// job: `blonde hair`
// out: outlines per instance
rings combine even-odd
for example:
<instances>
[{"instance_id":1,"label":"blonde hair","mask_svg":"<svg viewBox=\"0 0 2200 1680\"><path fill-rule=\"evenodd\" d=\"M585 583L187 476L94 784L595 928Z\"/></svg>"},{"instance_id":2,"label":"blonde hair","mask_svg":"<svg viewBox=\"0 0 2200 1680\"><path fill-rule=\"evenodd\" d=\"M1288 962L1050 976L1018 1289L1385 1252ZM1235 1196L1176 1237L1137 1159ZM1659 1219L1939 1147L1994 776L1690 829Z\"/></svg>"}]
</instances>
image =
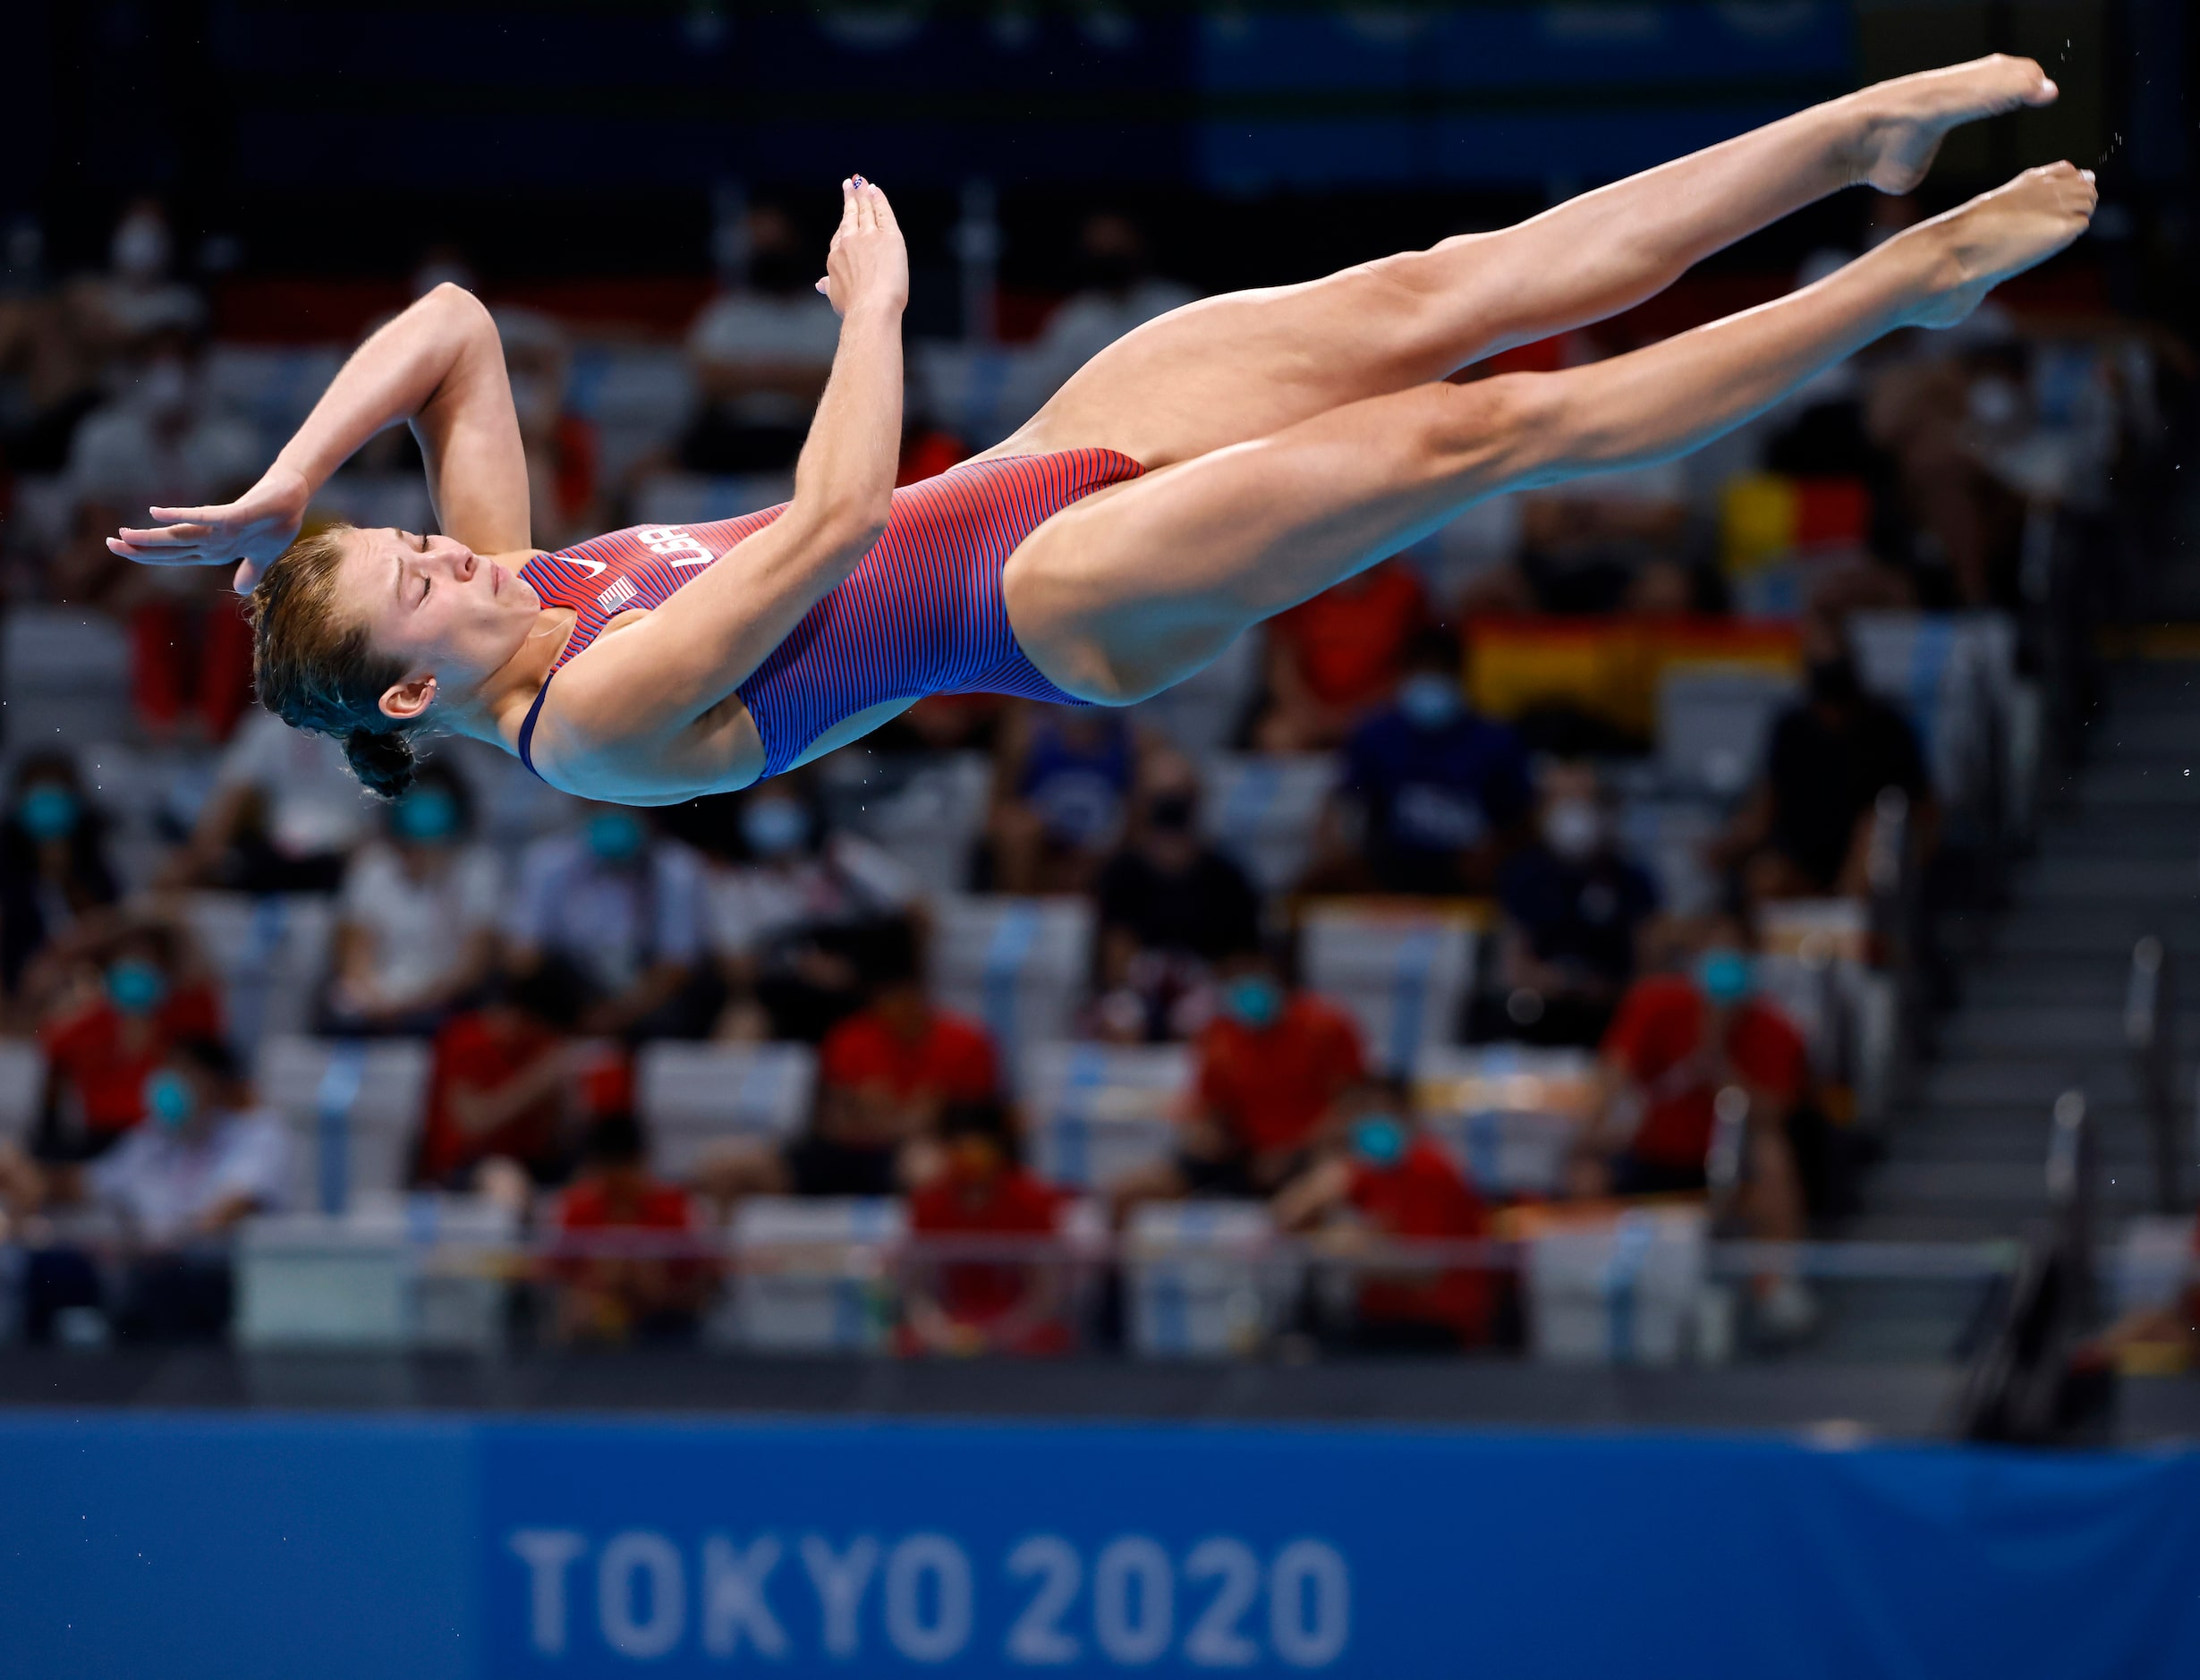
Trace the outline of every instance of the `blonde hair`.
<instances>
[{"instance_id":1,"label":"blonde hair","mask_svg":"<svg viewBox=\"0 0 2200 1680\"><path fill-rule=\"evenodd\" d=\"M342 613L336 594L349 524L338 521L302 535L269 565L246 603L254 634L254 677L261 702L293 727L340 739L352 769L364 785L385 797L395 798L412 785L417 760L410 738L414 727L395 725L378 707L381 695L405 675L402 663L372 651L365 625Z\"/></svg>"}]
</instances>

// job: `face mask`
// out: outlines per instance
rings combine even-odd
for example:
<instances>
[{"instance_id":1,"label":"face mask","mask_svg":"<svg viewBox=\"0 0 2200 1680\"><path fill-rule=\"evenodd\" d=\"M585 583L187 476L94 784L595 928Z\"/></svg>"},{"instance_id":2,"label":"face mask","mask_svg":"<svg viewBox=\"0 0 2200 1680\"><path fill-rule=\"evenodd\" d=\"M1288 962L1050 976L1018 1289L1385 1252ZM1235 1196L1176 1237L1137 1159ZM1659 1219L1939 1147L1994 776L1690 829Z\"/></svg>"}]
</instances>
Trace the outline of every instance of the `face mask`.
<instances>
[{"instance_id":1,"label":"face mask","mask_svg":"<svg viewBox=\"0 0 2200 1680\"><path fill-rule=\"evenodd\" d=\"M197 1111L196 1096L188 1080L173 1071L165 1069L155 1072L145 1082L143 1095L148 1115L164 1131L175 1132L190 1122Z\"/></svg>"},{"instance_id":2,"label":"face mask","mask_svg":"<svg viewBox=\"0 0 2200 1680\"><path fill-rule=\"evenodd\" d=\"M191 395L190 377L182 361L165 358L149 364L139 378L134 389L137 400L146 412L163 417L174 417L188 409Z\"/></svg>"},{"instance_id":3,"label":"face mask","mask_svg":"<svg viewBox=\"0 0 2200 1680\"><path fill-rule=\"evenodd\" d=\"M167 980L157 967L142 958L126 957L113 963L106 972L106 990L115 1008L130 1016L145 1016L157 1009L167 995Z\"/></svg>"},{"instance_id":4,"label":"face mask","mask_svg":"<svg viewBox=\"0 0 2200 1680\"><path fill-rule=\"evenodd\" d=\"M1555 854L1570 861L1579 861L1594 854L1602 838L1602 818L1597 807L1592 801L1569 798L1551 801L1544 814L1542 826L1544 837Z\"/></svg>"},{"instance_id":5,"label":"face mask","mask_svg":"<svg viewBox=\"0 0 2200 1680\"><path fill-rule=\"evenodd\" d=\"M641 822L627 812L614 810L601 813L590 819L586 828L587 845L598 860L610 864L632 861L642 851L646 837Z\"/></svg>"},{"instance_id":6,"label":"face mask","mask_svg":"<svg viewBox=\"0 0 2200 1680\"><path fill-rule=\"evenodd\" d=\"M1172 833L1185 833L1193 826L1194 802L1189 794L1171 793L1156 796L1148 805L1148 821L1156 831Z\"/></svg>"},{"instance_id":7,"label":"face mask","mask_svg":"<svg viewBox=\"0 0 2200 1680\"><path fill-rule=\"evenodd\" d=\"M1697 958L1695 975L1700 987L1712 1004L1722 1006L1737 1003L1748 997L1754 988L1754 964L1747 954L1729 948L1707 950Z\"/></svg>"},{"instance_id":8,"label":"face mask","mask_svg":"<svg viewBox=\"0 0 2200 1680\"><path fill-rule=\"evenodd\" d=\"M783 797L765 797L751 800L741 810L741 832L751 852L760 857L779 857L798 849L808 836L809 822L806 814L795 801Z\"/></svg>"},{"instance_id":9,"label":"face mask","mask_svg":"<svg viewBox=\"0 0 2200 1680\"><path fill-rule=\"evenodd\" d=\"M1273 1024L1281 1014L1283 1002L1282 989L1274 979L1262 973L1244 974L1231 980L1223 990L1222 1005L1227 1014L1253 1031L1263 1031Z\"/></svg>"},{"instance_id":10,"label":"face mask","mask_svg":"<svg viewBox=\"0 0 2200 1680\"><path fill-rule=\"evenodd\" d=\"M169 237L164 221L155 214L142 213L130 216L117 228L111 242L110 259L116 272L134 280L147 281L157 278L167 268L170 253Z\"/></svg>"},{"instance_id":11,"label":"face mask","mask_svg":"<svg viewBox=\"0 0 2200 1680\"><path fill-rule=\"evenodd\" d=\"M44 784L27 790L19 801L16 812L18 823L34 840L51 841L69 836L77 826L80 812L77 796L67 788L51 784Z\"/></svg>"},{"instance_id":12,"label":"face mask","mask_svg":"<svg viewBox=\"0 0 2200 1680\"><path fill-rule=\"evenodd\" d=\"M1459 715L1461 704L1457 688L1449 678L1433 672L1422 672L1406 678L1398 691L1397 706L1409 723L1421 730L1432 731L1445 727Z\"/></svg>"},{"instance_id":13,"label":"face mask","mask_svg":"<svg viewBox=\"0 0 2200 1680\"><path fill-rule=\"evenodd\" d=\"M455 836L460 826L457 802L449 793L440 788L428 787L411 792L401 798L391 813L392 828L402 840L430 844L446 842Z\"/></svg>"},{"instance_id":14,"label":"face mask","mask_svg":"<svg viewBox=\"0 0 2200 1680\"><path fill-rule=\"evenodd\" d=\"M1377 1167L1393 1167L1404 1156L1407 1142L1406 1128L1397 1116L1383 1112L1362 1116L1352 1123L1350 1133L1352 1150L1363 1161Z\"/></svg>"}]
</instances>

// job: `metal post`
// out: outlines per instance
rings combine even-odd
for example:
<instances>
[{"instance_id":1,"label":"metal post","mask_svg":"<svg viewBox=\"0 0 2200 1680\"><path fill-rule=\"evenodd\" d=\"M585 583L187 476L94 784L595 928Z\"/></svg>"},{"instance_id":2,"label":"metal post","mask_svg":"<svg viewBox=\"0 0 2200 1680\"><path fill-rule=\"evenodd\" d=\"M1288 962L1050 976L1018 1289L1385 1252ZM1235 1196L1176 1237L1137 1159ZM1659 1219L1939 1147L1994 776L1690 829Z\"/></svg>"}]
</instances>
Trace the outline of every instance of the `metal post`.
<instances>
[{"instance_id":1,"label":"metal post","mask_svg":"<svg viewBox=\"0 0 2200 1680\"><path fill-rule=\"evenodd\" d=\"M2152 935L2137 940L2133 954L2125 1012L2125 1029L2148 1125L2153 1166L2156 1210L2170 1215L2181 1209L2176 1082L2175 1004L2171 966L2163 942Z\"/></svg>"}]
</instances>

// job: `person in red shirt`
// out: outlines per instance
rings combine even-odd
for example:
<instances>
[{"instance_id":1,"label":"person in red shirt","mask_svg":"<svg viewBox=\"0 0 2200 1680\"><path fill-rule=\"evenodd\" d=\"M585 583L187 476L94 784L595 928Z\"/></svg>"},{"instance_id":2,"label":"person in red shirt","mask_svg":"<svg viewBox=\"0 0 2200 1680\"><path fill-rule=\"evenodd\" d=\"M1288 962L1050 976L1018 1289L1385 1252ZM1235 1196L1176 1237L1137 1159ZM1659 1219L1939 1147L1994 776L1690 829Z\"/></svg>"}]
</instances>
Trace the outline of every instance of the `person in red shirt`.
<instances>
[{"instance_id":1,"label":"person in red shirt","mask_svg":"<svg viewBox=\"0 0 2200 1680\"><path fill-rule=\"evenodd\" d=\"M926 990L914 930L905 929L901 936L881 940L873 956L871 1001L829 1031L819 1048L819 1100L811 1129L786 1147L765 1151L736 1144L704 1160L696 1181L705 1193L727 1203L750 1193L859 1197L892 1195L922 1182L938 1165L936 1128L947 1104L988 1102L998 1094L999 1081L993 1045L981 1024L937 1008Z\"/></svg>"},{"instance_id":2,"label":"person in red shirt","mask_svg":"<svg viewBox=\"0 0 2200 1680\"><path fill-rule=\"evenodd\" d=\"M619 1113L596 1121L586 1141L582 1172L556 1204L555 1226L561 1242L548 1268L557 1289L557 1324L562 1339L621 1342L631 1340L672 1341L692 1338L712 1275L707 1242L687 1192L653 1178L647 1170L645 1139L633 1115Z\"/></svg>"},{"instance_id":3,"label":"person in red shirt","mask_svg":"<svg viewBox=\"0 0 2200 1680\"><path fill-rule=\"evenodd\" d=\"M570 1163L570 1141L586 1116L616 1112L630 1105L622 1056L607 1067L578 1060L569 1032L580 1002L547 969L530 975L500 978L480 1006L454 1014L437 1036L417 1165L420 1183L473 1189L483 1165L495 1159L514 1163L538 1182L550 1182Z\"/></svg>"},{"instance_id":4,"label":"person in red shirt","mask_svg":"<svg viewBox=\"0 0 2200 1680\"><path fill-rule=\"evenodd\" d=\"M177 1043L221 1037L223 1030L219 1000L211 984L184 972L183 954L177 934L164 923L142 922L126 927L98 954L98 980L51 1014L38 1033L47 1060L47 1088L32 1153L39 1159L55 1162L87 1160L101 1154L143 1118L145 1082Z\"/></svg>"},{"instance_id":5,"label":"person in red shirt","mask_svg":"<svg viewBox=\"0 0 2200 1680\"><path fill-rule=\"evenodd\" d=\"M1371 1251L1386 1241L1473 1241L1490 1235L1489 1215L1479 1195L1447 1152L1415 1122L1410 1089L1399 1079L1376 1078L1362 1082L1340 1099L1315 1163L1280 1192L1273 1204L1278 1225L1287 1230L1314 1233L1321 1248L1361 1263L1352 1345L1364 1349L1451 1349L1489 1343L1495 1316L1497 1280L1482 1268L1372 1265Z\"/></svg>"},{"instance_id":6,"label":"person in red shirt","mask_svg":"<svg viewBox=\"0 0 2200 1680\"><path fill-rule=\"evenodd\" d=\"M1809 1086L1808 1050L1798 1030L1773 1003L1756 995L1753 944L1744 923L1722 917L1706 930L1689 973L1646 976L1626 993L1601 1048L1602 1102L1576 1162L1576 1188L1586 1193L1644 1194L1703 1189L1721 1107L1737 1105L1744 1150L1737 1164L1741 1192L1737 1210L1752 1235L1771 1241L1798 1241L1805 1233L1804 1202L1787 1125Z\"/></svg>"},{"instance_id":7,"label":"person in red shirt","mask_svg":"<svg viewBox=\"0 0 2200 1680\"><path fill-rule=\"evenodd\" d=\"M1065 1353L1072 1338L1062 1310L1068 1293L1061 1264L952 1258L927 1263L921 1255L905 1278L904 1318L897 1338L903 1353L971 1354L995 1350L1037 1355ZM1002 1104L990 1101L952 1105L939 1123L944 1166L910 1201L910 1226L916 1239L973 1237L1043 1241L1058 1232L1063 1197L1022 1165L1018 1144Z\"/></svg>"},{"instance_id":8,"label":"person in red shirt","mask_svg":"<svg viewBox=\"0 0 2200 1680\"><path fill-rule=\"evenodd\" d=\"M1267 630L1268 707L1255 726L1255 744L1268 751L1310 751L1335 748L1364 716L1390 698L1401 675L1406 647L1432 617L1425 591L1410 566L1394 558L1358 574L1272 619Z\"/></svg>"},{"instance_id":9,"label":"person in red shirt","mask_svg":"<svg viewBox=\"0 0 2200 1680\"><path fill-rule=\"evenodd\" d=\"M1112 1191L1119 1216L1138 1201L1199 1196L1265 1199L1294 1175L1336 1099L1364 1074L1364 1058L1356 1026L1338 1006L1311 993L1287 988L1274 958L1255 949L1227 957L1218 970L1219 1012L1196 1041L1197 1067L1191 1112L1182 1127L1176 1156L1125 1177Z\"/></svg>"}]
</instances>

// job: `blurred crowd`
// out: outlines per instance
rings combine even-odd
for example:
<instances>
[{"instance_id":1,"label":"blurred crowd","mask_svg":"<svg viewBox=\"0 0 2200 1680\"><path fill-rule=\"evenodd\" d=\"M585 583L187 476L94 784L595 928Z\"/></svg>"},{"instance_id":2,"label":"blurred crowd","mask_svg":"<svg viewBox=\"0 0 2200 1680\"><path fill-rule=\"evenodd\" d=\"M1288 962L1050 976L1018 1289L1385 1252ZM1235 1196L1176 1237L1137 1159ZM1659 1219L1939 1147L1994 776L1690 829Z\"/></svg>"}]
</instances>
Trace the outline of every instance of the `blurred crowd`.
<instances>
[{"instance_id":1,"label":"blurred crowd","mask_svg":"<svg viewBox=\"0 0 2200 1680\"><path fill-rule=\"evenodd\" d=\"M1841 1207L1825 1136L1847 1118L1840 1074L1762 976L1770 925L1791 902L1866 904L1899 871L1924 879L1963 837L1927 722L1859 658L1855 615L2020 608L2043 517L2085 508L2155 400L2144 347L2098 329L2043 333L1988 309L1964 332L1890 340L1691 462L1510 498L1290 612L1195 697L1123 713L940 696L817 769L659 813L514 792L514 770L450 742L400 801L378 806L350 781L335 744L292 734L251 704L248 635L220 578L118 562L99 539L151 508L220 499L249 481L335 362L225 346L157 201L124 212L102 273L48 276L34 228L11 233L0 287L0 490L10 606L23 616L74 608L127 644L126 744L157 768L158 797L113 810L100 739L14 737L0 835L0 1011L40 1058L22 1135L0 1145L0 1199L31 1257L18 1280L33 1337L97 1311L120 1335L209 1335L229 1313L226 1236L242 1218L298 1203L295 1132L254 1098L255 1023L240 1020L235 972L203 950L191 907L210 894L321 903L334 934L291 1014L317 1037L429 1041L432 1068L409 1163L413 1185L496 1199L540 1233L703 1233L753 1197L904 1197L918 1234L1047 1236L1074 1199L1036 1173L1012 1047L932 983L942 895L1068 897L1087 904L1094 933L1073 1021L1086 1041L1191 1047L1173 1149L1091 1193L1115 1226L1155 1202L1212 1197L1265 1203L1278 1228L1331 1243L1490 1236L1508 1200L1424 1125L1414 1073L1305 975L1304 911L1339 900L1465 911L1484 936L1444 1042L1571 1048L1593 1059L1593 1088L1556 1197L1720 1197L1729 1228L1794 1239ZM830 365L837 325L811 288L815 241L778 208L754 204L725 243L724 282L678 345L607 352L543 314L500 310L544 547L629 522L713 518L777 498ZM941 348L913 388L905 477L934 472L1011 428L1096 349L1193 294L1157 274L1138 226L1109 213L1078 233L1079 289L1017 344ZM1772 696L1743 762L1679 788L1661 724L1566 677L1508 695L1491 651L1522 624L1652 649L1748 625ZM665 1039L814 1046L815 1103L788 1140L724 1143L662 1177L635 1094L636 1051ZM701 1252L612 1259L585 1246L545 1262L561 1336L692 1335L713 1282ZM913 1351L1066 1346L1063 1304L1039 1269L951 1264L910 1299L900 1332ZM1385 1345L1479 1345L1506 1336L1505 1289L1488 1270L1453 1266L1370 1274L1332 1333ZM1283 849L1253 856L1213 785L1222 764L1317 767L1321 793ZM970 821L915 850L871 818L864 793L947 761L982 768ZM374 522L428 523L414 447L395 431L331 485L328 507ZM136 1235L121 1275L52 1234L78 1208L104 1208ZM1515 352L1508 365L1558 367L1631 348L1624 322ZM1757 1293L1766 1324L1800 1333L1811 1305L1793 1281L1768 1276ZM1679 799L1701 818L1675 849L1642 819ZM467 276L462 252L427 252L415 285ZM628 386L667 397L641 429L614 397Z\"/></svg>"}]
</instances>

